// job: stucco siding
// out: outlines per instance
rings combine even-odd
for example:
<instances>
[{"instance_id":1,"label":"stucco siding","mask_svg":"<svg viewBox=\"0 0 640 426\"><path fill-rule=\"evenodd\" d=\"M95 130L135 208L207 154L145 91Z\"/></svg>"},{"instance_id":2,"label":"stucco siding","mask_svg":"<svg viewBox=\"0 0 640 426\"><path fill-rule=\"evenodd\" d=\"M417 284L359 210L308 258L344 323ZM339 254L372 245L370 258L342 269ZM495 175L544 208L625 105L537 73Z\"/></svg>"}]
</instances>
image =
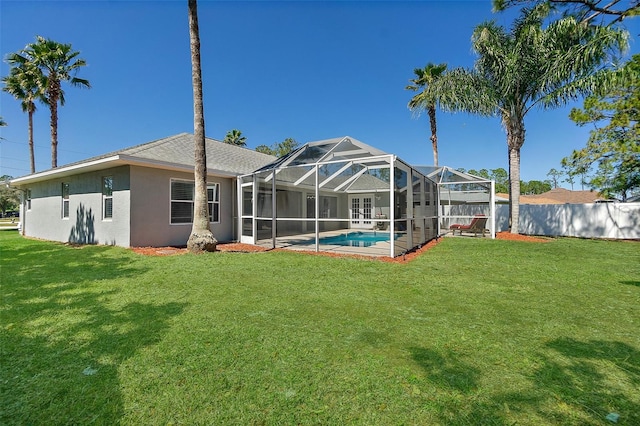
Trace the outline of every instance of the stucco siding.
<instances>
[{"instance_id":1,"label":"stucco siding","mask_svg":"<svg viewBox=\"0 0 640 426\"><path fill-rule=\"evenodd\" d=\"M171 224L170 209L171 204L170 191L172 179L193 181L193 174L142 167L131 166L131 246L137 247L146 246L158 247L163 246L185 246L192 230L192 224ZM233 237L233 208L235 200L232 186L236 183L233 179L210 176L207 182L220 184L220 200L219 211L220 223L211 223L213 235L220 241L231 241Z\"/></svg>"},{"instance_id":2,"label":"stucco siding","mask_svg":"<svg viewBox=\"0 0 640 426\"><path fill-rule=\"evenodd\" d=\"M22 223L25 235L33 237L56 241L89 244L108 244L129 247L129 166L123 166L105 170L75 175L27 185L24 189L29 189L31 196L31 207L29 210L24 204ZM107 176L113 177L113 211L112 218L103 218L102 178ZM63 183L69 183L68 218L63 217Z\"/></svg>"}]
</instances>

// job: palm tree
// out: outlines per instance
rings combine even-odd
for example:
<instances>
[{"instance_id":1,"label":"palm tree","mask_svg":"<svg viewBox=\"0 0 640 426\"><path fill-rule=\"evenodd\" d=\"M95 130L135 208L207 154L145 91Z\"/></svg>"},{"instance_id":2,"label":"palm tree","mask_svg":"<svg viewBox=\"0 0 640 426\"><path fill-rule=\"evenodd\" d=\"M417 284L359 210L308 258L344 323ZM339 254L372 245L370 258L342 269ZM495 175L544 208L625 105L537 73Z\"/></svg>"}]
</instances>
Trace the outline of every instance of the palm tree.
<instances>
[{"instance_id":1,"label":"palm tree","mask_svg":"<svg viewBox=\"0 0 640 426\"><path fill-rule=\"evenodd\" d=\"M7 125L7 124L1 116L0 117L0 127L8 126Z\"/></svg>"},{"instance_id":2,"label":"palm tree","mask_svg":"<svg viewBox=\"0 0 640 426\"><path fill-rule=\"evenodd\" d=\"M210 228L208 208L206 151L205 130L200 53L200 42L196 0L188 0L189 29L190 37L190 45L192 68L192 79L194 102L194 144L195 158L194 177L195 183L194 206L194 214L192 228L187 244L188 249L192 252L215 251L217 243Z\"/></svg>"},{"instance_id":3,"label":"palm tree","mask_svg":"<svg viewBox=\"0 0 640 426\"><path fill-rule=\"evenodd\" d=\"M520 151L525 141L525 116L535 105L544 109L554 108L613 84L617 74L600 67L610 58L612 52L627 49L628 32L610 27L596 27L582 24L572 17L563 18L542 29L542 25L549 12L549 7L547 3L523 10L510 32L492 22L486 22L475 28L472 38L473 49L478 55L474 69L453 69L426 90L438 100L441 108L450 111L464 111L489 116L499 116L506 131L509 163L511 233L518 233L520 183Z\"/></svg>"},{"instance_id":4,"label":"palm tree","mask_svg":"<svg viewBox=\"0 0 640 426\"><path fill-rule=\"evenodd\" d=\"M28 142L29 148L31 173L35 173L35 160L34 149L33 126L33 115L36 110L35 100L38 99L46 103L46 100L41 89L45 84L44 77L40 69L29 62L11 68L10 75L3 78L2 80L5 85L2 90L8 93L21 102L22 110L28 114Z\"/></svg>"},{"instance_id":5,"label":"palm tree","mask_svg":"<svg viewBox=\"0 0 640 426\"><path fill-rule=\"evenodd\" d=\"M227 132L227 133L223 141L225 143L243 147L246 146L246 137L242 136L242 132L236 129L232 130Z\"/></svg>"},{"instance_id":6,"label":"palm tree","mask_svg":"<svg viewBox=\"0 0 640 426\"><path fill-rule=\"evenodd\" d=\"M58 101L62 107L65 102L64 94L61 83L68 82L73 86L91 88L88 80L78 78L74 76L80 68L86 65L86 61L77 57L81 52L73 51L71 44L63 44L37 35L35 43L30 43L19 53L10 54L6 61L13 66L20 66L31 63L41 69L46 78L46 86L42 88L46 98L51 114L50 124L51 132L52 168L57 168L58 122Z\"/></svg>"},{"instance_id":7,"label":"palm tree","mask_svg":"<svg viewBox=\"0 0 640 426\"><path fill-rule=\"evenodd\" d=\"M429 96L425 89L441 76L448 66L445 63L437 65L429 63L423 68L418 68L414 69L415 79L410 80L410 84L405 89L414 91L423 90L411 99L408 105L409 109L413 111L419 111L423 109L427 110L430 122L431 136L430 138L432 145L434 161L434 166L438 166L438 152L437 137L436 114L436 104L437 100Z\"/></svg>"}]
</instances>

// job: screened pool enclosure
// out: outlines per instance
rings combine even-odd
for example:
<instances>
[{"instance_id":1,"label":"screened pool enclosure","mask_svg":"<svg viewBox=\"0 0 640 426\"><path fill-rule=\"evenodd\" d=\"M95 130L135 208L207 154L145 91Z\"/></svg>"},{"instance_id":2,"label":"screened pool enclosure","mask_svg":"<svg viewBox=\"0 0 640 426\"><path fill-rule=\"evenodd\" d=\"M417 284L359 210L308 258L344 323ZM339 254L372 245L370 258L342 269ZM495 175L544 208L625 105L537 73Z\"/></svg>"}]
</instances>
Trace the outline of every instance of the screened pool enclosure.
<instances>
[{"instance_id":1,"label":"screened pool enclosure","mask_svg":"<svg viewBox=\"0 0 640 426\"><path fill-rule=\"evenodd\" d=\"M495 182L491 180L447 167L419 166L414 166L417 170L436 183L438 188L439 210L439 235L449 232L451 224L470 224L476 216L487 217L486 223L487 233L491 238L495 238L495 202Z\"/></svg>"},{"instance_id":2,"label":"screened pool enclosure","mask_svg":"<svg viewBox=\"0 0 640 426\"><path fill-rule=\"evenodd\" d=\"M285 247L295 249L396 257L438 236L438 192L436 182L392 154L388 154L349 137L344 137L309 143L249 175L241 176L238 181L239 222L242 242L270 247Z\"/></svg>"}]
</instances>

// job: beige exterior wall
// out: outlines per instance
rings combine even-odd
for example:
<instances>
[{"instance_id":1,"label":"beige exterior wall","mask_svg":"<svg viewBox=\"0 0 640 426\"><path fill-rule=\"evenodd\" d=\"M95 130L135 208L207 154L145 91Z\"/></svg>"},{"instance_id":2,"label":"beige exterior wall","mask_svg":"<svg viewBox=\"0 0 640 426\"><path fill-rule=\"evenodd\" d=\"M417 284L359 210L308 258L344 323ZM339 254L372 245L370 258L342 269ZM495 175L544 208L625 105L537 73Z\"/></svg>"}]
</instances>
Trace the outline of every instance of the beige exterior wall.
<instances>
[{"instance_id":1,"label":"beige exterior wall","mask_svg":"<svg viewBox=\"0 0 640 426\"><path fill-rule=\"evenodd\" d=\"M30 184L23 187L31 192L31 208L27 209L27 201L23 202L21 216L24 235L47 240L72 243L116 245L121 247L164 246L185 246L191 232L192 224L170 224L170 179L193 181L193 173L178 172L135 166L121 166L113 168ZM235 179L210 176L207 182L220 184L219 223L212 223L210 228L220 243L234 240L235 193ZM110 219L103 218L102 178L107 176L113 177L113 213ZM62 183L69 183L69 218L63 218Z\"/></svg>"},{"instance_id":2,"label":"beige exterior wall","mask_svg":"<svg viewBox=\"0 0 640 426\"><path fill-rule=\"evenodd\" d=\"M129 247L129 217L130 199L128 166L114 168L55 179L26 185L23 189L31 192L31 209L27 208L26 199L22 206L21 219L24 235L54 241L88 244L98 244L115 245ZM113 177L113 217L106 220L103 216L102 178L108 176ZM62 187L63 183L69 183L69 218L63 218L63 208Z\"/></svg>"},{"instance_id":3,"label":"beige exterior wall","mask_svg":"<svg viewBox=\"0 0 640 426\"><path fill-rule=\"evenodd\" d=\"M193 181L193 173L179 172L132 166L131 171L131 246L137 247L148 246L185 246L192 230L192 224L170 224L170 184L172 179ZM219 212L220 222L211 224L212 231L217 240L221 242L226 242L234 240L234 207L237 202L235 198L235 179L209 176L208 183L218 183L220 187L220 208Z\"/></svg>"}]
</instances>

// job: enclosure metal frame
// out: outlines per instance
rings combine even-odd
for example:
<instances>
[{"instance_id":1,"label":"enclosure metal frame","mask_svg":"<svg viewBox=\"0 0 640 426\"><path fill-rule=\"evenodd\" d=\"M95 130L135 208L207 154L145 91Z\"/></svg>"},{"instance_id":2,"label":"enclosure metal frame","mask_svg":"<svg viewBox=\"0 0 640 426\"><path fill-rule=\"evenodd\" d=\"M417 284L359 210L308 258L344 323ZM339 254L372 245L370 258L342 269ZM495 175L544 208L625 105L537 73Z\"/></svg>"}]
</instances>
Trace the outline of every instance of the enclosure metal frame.
<instances>
[{"instance_id":1,"label":"enclosure metal frame","mask_svg":"<svg viewBox=\"0 0 640 426\"><path fill-rule=\"evenodd\" d=\"M495 239L496 230L495 181L457 170L451 168L446 166L439 167L421 166L416 167L437 183L439 190L440 202L438 228L439 235L446 234L450 230L441 228L442 223L446 221L451 222L451 216L469 222L473 219L474 214L450 216L450 212L445 214L445 206L452 206L452 192L449 188L454 186L467 184L476 185L485 188L485 192L488 192L488 203L476 201L472 203L465 203L468 205L482 206L486 203L490 238ZM442 197L444 187L447 188L448 197ZM456 180L449 180L448 176L455 176ZM460 194L466 191L452 191Z\"/></svg>"},{"instance_id":2,"label":"enclosure metal frame","mask_svg":"<svg viewBox=\"0 0 640 426\"><path fill-rule=\"evenodd\" d=\"M424 194L430 182L433 196L428 199L432 206L439 206L437 184L434 180L394 155L385 153L349 137L345 137L309 143L286 156L250 174L240 176L237 181L238 221L239 236L241 241L255 244L258 240L257 222L271 220L271 245L274 249L277 244L278 223L277 210L277 175L289 168L311 167L292 184L299 185L313 175L315 199L313 219L315 242L314 247L315 251L320 251L320 208L321 188L355 164L363 168L333 189L334 192L349 194L350 189L362 175L371 170L389 168L389 187L378 192L389 192L389 212L388 219L381 219L376 221L388 223L390 242L389 256L394 257L402 253L396 250L395 238L398 220L405 221L407 247L405 252L415 247L413 231L418 218L422 220L422 239L427 237L427 219L435 219L439 227L439 208L432 207L435 214L427 216L427 198ZM271 217L258 217L259 180L271 181ZM406 195L405 217L396 218L396 168L406 173L406 186L401 189ZM306 150L315 147L331 145L335 145L320 157L308 163L300 162L299 159L304 157ZM320 182L320 167L344 163L342 167ZM416 180L421 189L420 202L420 216L415 218L414 211L415 207L413 197ZM243 203L245 199L243 190L251 188L251 214L245 214ZM288 218L281 221L295 221L312 222L308 217L298 219ZM246 222L251 219L250 236L245 235ZM351 222L351 217L331 219L336 222ZM339 151L340 145L356 148L349 151ZM434 238L439 237L439 228L435 232ZM378 189L365 192L377 193ZM424 244L428 239L417 244Z\"/></svg>"}]
</instances>

